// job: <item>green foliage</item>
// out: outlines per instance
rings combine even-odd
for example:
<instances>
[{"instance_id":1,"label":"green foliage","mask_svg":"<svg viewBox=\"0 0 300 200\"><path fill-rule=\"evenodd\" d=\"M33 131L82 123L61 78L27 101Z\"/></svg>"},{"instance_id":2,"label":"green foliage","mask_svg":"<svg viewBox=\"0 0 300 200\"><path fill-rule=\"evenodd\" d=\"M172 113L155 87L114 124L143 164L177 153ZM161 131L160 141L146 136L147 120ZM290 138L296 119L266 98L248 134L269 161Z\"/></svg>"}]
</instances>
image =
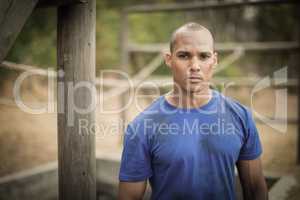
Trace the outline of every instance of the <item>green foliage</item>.
<instances>
[{"instance_id":1,"label":"green foliage","mask_svg":"<svg viewBox=\"0 0 300 200\"><path fill-rule=\"evenodd\" d=\"M259 34L259 41L293 41L298 38L299 30L298 22L299 18L299 11L297 6L283 5L279 6L260 7L258 13L256 20L256 27L264 34Z\"/></svg>"},{"instance_id":2,"label":"green foliage","mask_svg":"<svg viewBox=\"0 0 300 200\"><path fill-rule=\"evenodd\" d=\"M132 14L129 18L131 31L129 37L130 41L141 43L151 43L168 42L171 34L176 28L184 23L184 19L181 13L175 13L171 15L168 13L153 13L151 14Z\"/></svg>"},{"instance_id":3,"label":"green foliage","mask_svg":"<svg viewBox=\"0 0 300 200\"><path fill-rule=\"evenodd\" d=\"M36 9L23 28L9 54L6 60L13 61L19 63L23 63L41 66L44 68L56 66L56 9Z\"/></svg>"},{"instance_id":4,"label":"green foliage","mask_svg":"<svg viewBox=\"0 0 300 200\"><path fill-rule=\"evenodd\" d=\"M120 16L117 10L112 9L106 10L102 9L98 9L97 15L96 38L96 62L98 67L101 66L101 68L111 68L118 65L120 61L119 60L120 55L119 48L120 26Z\"/></svg>"}]
</instances>

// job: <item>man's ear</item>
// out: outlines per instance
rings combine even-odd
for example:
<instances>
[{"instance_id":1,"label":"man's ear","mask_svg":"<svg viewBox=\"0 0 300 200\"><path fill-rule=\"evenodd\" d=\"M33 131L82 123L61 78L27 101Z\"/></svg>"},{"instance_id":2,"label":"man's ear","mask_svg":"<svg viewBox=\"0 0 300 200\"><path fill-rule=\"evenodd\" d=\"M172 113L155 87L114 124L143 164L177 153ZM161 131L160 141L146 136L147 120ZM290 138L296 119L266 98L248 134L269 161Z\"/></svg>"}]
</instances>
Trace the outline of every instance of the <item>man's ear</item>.
<instances>
[{"instance_id":1,"label":"man's ear","mask_svg":"<svg viewBox=\"0 0 300 200\"><path fill-rule=\"evenodd\" d=\"M170 68L171 68L171 53L169 52L165 52L164 55L165 64Z\"/></svg>"},{"instance_id":2,"label":"man's ear","mask_svg":"<svg viewBox=\"0 0 300 200\"><path fill-rule=\"evenodd\" d=\"M218 64L218 53L216 52L214 52L214 62L213 67L216 68Z\"/></svg>"}]
</instances>

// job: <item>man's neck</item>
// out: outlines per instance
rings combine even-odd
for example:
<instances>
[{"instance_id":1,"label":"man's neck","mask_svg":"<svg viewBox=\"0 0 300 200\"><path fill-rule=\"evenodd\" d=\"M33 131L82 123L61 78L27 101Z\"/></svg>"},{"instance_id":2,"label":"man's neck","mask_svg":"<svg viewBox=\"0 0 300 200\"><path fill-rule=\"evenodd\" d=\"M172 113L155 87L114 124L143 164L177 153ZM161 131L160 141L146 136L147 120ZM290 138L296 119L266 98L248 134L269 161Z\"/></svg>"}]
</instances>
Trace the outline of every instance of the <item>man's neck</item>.
<instances>
[{"instance_id":1,"label":"man's neck","mask_svg":"<svg viewBox=\"0 0 300 200\"><path fill-rule=\"evenodd\" d=\"M194 108L198 108L208 103L212 97L212 93L211 89L207 88L203 89L203 90L195 92L190 92L184 91L180 92L174 89L167 94L166 96L166 100L172 105L179 108L190 108L190 109Z\"/></svg>"}]
</instances>

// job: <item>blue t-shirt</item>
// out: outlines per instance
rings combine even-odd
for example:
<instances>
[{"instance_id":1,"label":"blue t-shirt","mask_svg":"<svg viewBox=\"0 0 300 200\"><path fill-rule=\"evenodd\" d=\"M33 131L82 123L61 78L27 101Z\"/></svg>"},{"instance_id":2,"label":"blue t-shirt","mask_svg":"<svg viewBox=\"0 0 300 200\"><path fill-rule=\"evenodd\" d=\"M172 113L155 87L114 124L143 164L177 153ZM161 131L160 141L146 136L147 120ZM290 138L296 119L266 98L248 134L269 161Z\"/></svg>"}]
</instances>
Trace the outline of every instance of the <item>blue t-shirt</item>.
<instances>
[{"instance_id":1,"label":"blue t-shirt","mask_svg":"<svg viewBox=\"0 0 300 200\"><path fill-rule=\"evenodd\" d=\"M191 109L177 108L167 102L164 96L161 96L131 122L126 129L124 140L124 145L119 176L119 180L129 182L141 181L149 179L152 190L152 194L151 199L166 200L185 199L194 200L215 200L226 199L230 200L235 199L234 180L235 180L234 167L238 160L249 160L258 158L262 151L261 145L255 124L249 109L234 100L224 96L217 91L213 91L213 95L209 102L199 108Z\"/></svg>"}]
</instances>

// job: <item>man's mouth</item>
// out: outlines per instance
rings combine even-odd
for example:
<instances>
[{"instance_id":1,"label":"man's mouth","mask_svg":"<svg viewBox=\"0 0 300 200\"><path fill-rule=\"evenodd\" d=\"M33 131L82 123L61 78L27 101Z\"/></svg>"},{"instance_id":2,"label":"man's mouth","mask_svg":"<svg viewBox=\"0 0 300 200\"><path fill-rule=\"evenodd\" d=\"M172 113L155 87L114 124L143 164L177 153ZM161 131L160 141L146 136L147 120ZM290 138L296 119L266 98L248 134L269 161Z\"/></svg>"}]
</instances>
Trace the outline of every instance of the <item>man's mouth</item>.
<instances>
[{"instance_id":1,"label":"man's mouth","mask_svg":"<svg viewBox=\"0 0 300 200\"><path fill-rule=\"evenodd\" d=\"M188 79L190 82L198 82L203 81L203 78L199 76L189 76Z\"/></svg>"}]
</instances>

